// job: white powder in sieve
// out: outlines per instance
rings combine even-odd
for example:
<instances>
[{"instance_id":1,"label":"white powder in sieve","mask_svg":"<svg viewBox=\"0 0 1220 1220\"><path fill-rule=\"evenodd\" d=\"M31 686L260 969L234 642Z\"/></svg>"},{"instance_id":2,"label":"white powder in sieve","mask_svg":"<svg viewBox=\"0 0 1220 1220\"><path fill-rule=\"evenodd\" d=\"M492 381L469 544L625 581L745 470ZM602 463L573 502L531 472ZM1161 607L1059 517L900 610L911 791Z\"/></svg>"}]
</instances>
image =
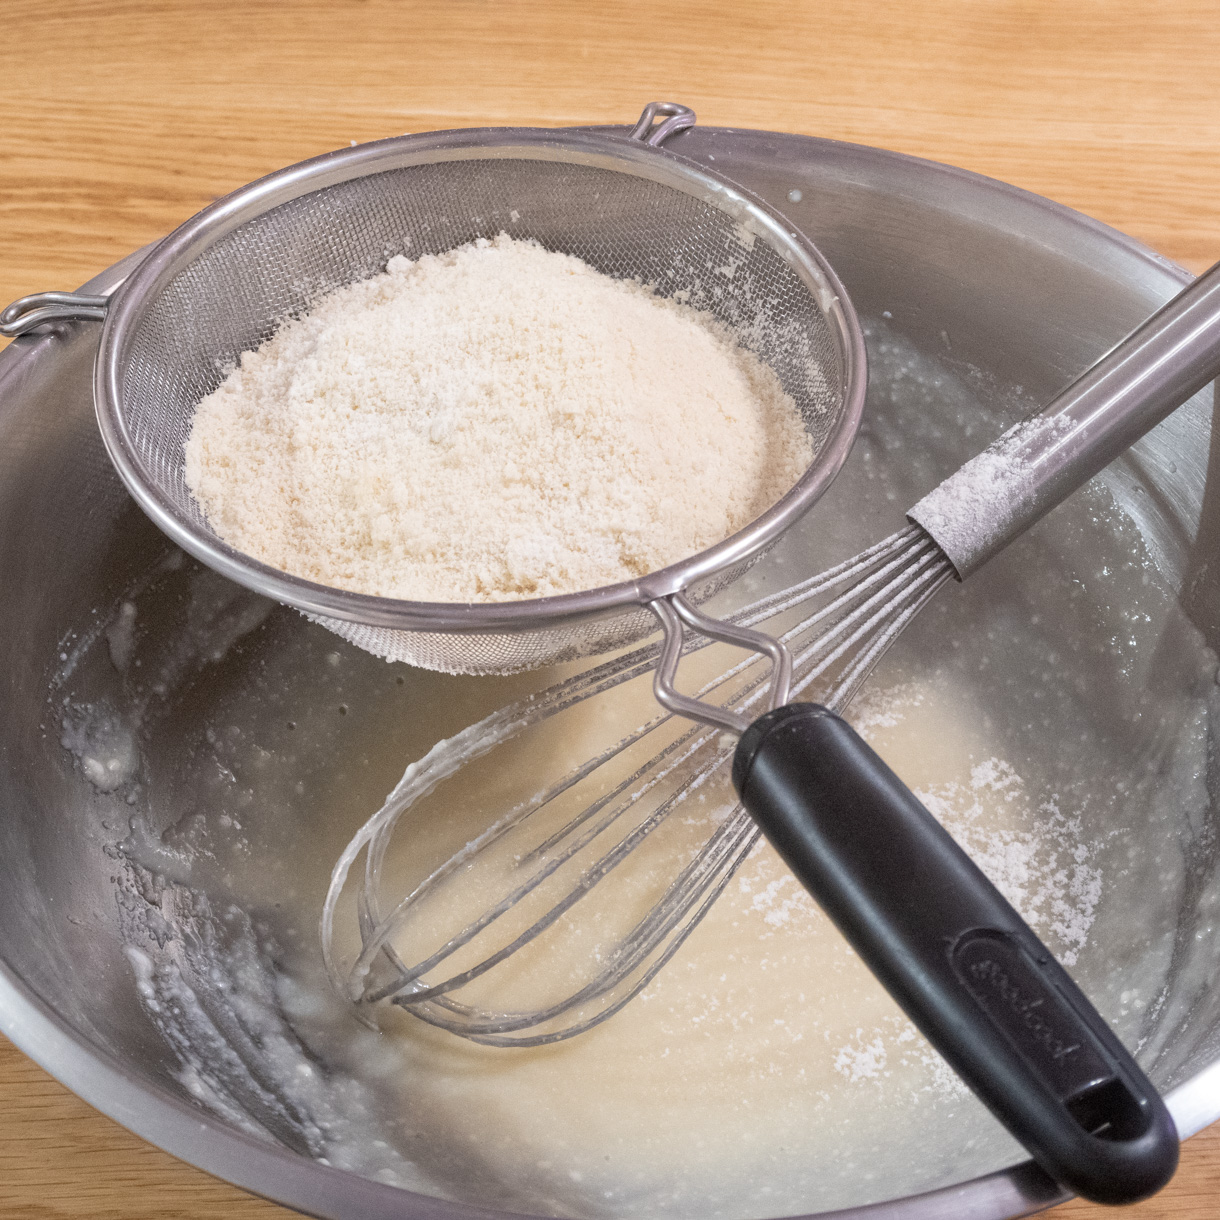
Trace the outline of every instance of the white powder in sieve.
<instances>
[{"instance_id":1,"label":"white powder in sieve","mask_svg":"<svg viewBox=\"0 0 1220 1220\"><path fill-rule=\"evenodd\" d=\"M320 583L383 596L432 601L494 601L578 591L640 576L722 540L759 515L794 484L812 460L812 444L794 402L773 372L711 317L630 281L612 280L580 260L502 235L435 256L391 258L385 273L334 292L305 317L288 321L199 404L186 447L186 480L215 531L230 544L270 565Z\"/></svg>"}]
</instances>

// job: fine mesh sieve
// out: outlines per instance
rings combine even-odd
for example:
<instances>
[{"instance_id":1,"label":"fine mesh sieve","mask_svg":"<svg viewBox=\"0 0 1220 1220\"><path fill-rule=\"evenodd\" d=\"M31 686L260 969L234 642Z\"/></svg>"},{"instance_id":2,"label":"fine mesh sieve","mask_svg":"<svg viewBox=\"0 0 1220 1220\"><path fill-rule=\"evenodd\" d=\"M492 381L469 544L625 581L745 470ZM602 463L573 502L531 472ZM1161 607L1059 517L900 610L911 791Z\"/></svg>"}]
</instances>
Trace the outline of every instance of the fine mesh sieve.
<instances>
[{"instance_id":1,"label":"fine mesh sieve","mask_svg":"<svg viewBox=\"0 0 1220 1220\"><path fill-rule=\"evenodd\" d=\"M682 591L697 601L740 575L823 491L846 457L859 422L865 383L863 344L855 316L836 277L812 245L771 208L699 165L660 149L660 141L695 120L692 111L670 104L652 104L632 133L492 128L404 137L323 156L263 179L208 208L161 243L108 303L95 377L98 418L109 453L130 491L161 528L199 559L252 589L295 607L370 652L430 668L465 673L507 672L621 646L657 627L646 603ZM642 579L568 595L496 604L421 603L371 596L319 585L267 566L229 546L214 533L184 481L184 447L196 406L240 359L328 291L381 272L391 256L437 253L502 232L577 256L608 276L634 279L711 313L774 370L799 409L816 454L810 468L784 497L742 531L715 546Z\"/></svg>"}]
</instances>

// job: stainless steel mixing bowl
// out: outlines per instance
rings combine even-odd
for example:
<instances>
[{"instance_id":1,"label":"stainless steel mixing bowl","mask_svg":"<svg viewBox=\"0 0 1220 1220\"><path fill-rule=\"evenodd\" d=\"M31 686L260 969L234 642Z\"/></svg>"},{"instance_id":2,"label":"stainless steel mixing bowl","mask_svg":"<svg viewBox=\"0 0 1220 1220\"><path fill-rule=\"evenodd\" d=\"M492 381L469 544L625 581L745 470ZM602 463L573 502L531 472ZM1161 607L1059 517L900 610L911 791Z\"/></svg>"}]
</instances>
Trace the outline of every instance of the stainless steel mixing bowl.
<instances>
[{"instance_id":1,"label":"stainless steel mixing bowl","mask_svg":"<svg viewBox=\"0 0 1220 1220\"><path fill-rule=\"evenodd\" d=\"M483 1209L413 1194L317 1163L284 1115L257 1113L263 1136L201 1104L183 1081L179 1060L142 1005L123 936L132 915L125 892L116 889L116 844L129 832L122 800L90 785L61 741L72 701L96 696L105 680L106 628L122 599L174 564L164 540L127 499L97 439L90 390L96 328L74 323L18 341L0 356L0 660L6 691L0 703L0 1030L88 1101L168 1151L248 1189L324 1217L487 1217ZM1054 204L964 172L875 150L785 135L706 128L679 137L683 154L709 163L786 211L827 254L864 319L875 319L961 375L1001 412L1044 400L1177 290L1187 275L1130 239ZM1133 909L1119 941L1162 937L1169 961L1166 992L1144 1023L1141 1062L1164 1092L1184 1136L1220 1116L1220 951L1211 915L1220 893L1210 800L1142 833L1174 840L1145 843L1148 853L1173 849L1188 858L1173 917L1148 929L1146 913ZM1139 630L1172 660L1178 615L1212 647L1220 646L1220 575L1210 562L1220 527L1211 445L1212 389L1172 416L1102 477L1117 502L1129 512L1170 596ZM210 628L238 644L213 664L203 654L175 674L159 726L160 756L145 757L137 808L154 809L158 830L196 813L188 775L191 742L175 740L175 726L193 725L191 708L223 706L226 693L282 637L316 630L286 613L218 597ZM1001 1218L1033 1211L1058 1199L1053 1185L1027 1165L915 1196L854 1208L851 1216ZM406 757L500 702L510 688L490 679L477 688L405 671L412 698L430 709L424 738L396 741L389 772L369 782L387 789ZM1022 608L1021 556L1003 556L960 596ZM878 496L854 517L859 534L833 539L839 558L887 532L908 495ZM171 590L141 629L171 635L196 628ZM916 644L930 648L957 610L950 589ZM337 826L313 844L324 866L352 827ZM1078 564L1069 531L1041 535L1044 547L1065 546L1063 565ZM135 262L126 260L86 287L108 293ZM881 399L873 407L894 444L903 441L903 420L887 419ZM830 498L855 491L850 467ZM990 437L962 437L966 457Z\"/></svg>"}]
</instances>

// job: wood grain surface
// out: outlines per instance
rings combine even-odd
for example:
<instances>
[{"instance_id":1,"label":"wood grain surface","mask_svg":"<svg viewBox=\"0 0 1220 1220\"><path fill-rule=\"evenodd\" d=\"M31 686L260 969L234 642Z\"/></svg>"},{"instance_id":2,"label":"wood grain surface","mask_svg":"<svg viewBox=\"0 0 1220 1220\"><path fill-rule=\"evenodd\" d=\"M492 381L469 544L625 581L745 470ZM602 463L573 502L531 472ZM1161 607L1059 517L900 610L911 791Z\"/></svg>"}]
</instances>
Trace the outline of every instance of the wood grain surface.
<instances>
[{"instance_id":1,"label":"wood grain surface","mask_svg":"<svg viewBox=\"0 0 1220 1220\"><path fill-rule=\"evenodd\" d=\"M335 147L410 131L467 125L625 122L653 97L692 104L704 123L788 130L877 145L963 166L1049 196L1125 230L1197 272L1220 256L1220 9L1215 0L904 0L560 3L254 0L181 3L0 1L0 305L27 292L75 287L128 252L162 235L210 200L270 170ZM99 1115L0 1039L0 1216L7 1220L269 1220L290 1214L182 1164ZM1220 1215L1220 1127L1189 1141L1177 1179L1160 1195L1123 1213L1135 1220L1213 1220ZM1099 1220L1105 1209L1075 1202L1054 1213L1064 1220Z\"/></svg>"}]
</instances>

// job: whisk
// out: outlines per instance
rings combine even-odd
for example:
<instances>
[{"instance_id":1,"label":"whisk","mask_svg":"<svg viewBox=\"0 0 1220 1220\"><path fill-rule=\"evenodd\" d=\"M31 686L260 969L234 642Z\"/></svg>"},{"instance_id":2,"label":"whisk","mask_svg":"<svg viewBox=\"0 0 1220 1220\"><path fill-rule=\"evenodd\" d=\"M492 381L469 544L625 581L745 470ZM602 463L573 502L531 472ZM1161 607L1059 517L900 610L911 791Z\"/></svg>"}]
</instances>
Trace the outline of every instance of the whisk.
<instances>
[{"instance_id":1,"label":"whisk","mask_svg":"<svg viewBox=\"0 0 1220 1220\"><path fill-rule=\"evenodd\" d=\"M503 1011L462 1002L458 995L562 920L735 756L721 728L743 729L767 695L767 665L756 655L717 675L691 700L672 687L679 656L707 646L717 625L682 603L662 619L665 642L640 648L494 713L438 747L415 765L337 861L324 914L323 940L333 983L365 1006L388 1000L431 1024L474 1041L498 1046L537 1046L573 1037L604 1021L645 988L691 933L757 842L761 830L740 803L675 874L662 895L572 994L535 1010ZM951 577L970 574L1215 375L1219 363L1220 271L1219 263L1032 418L1012 429L911 508L910 525L843 563L742 610L730 620L741 630L774 623L791 658L790 698L816 687L822 706L837 714L846 709L886 650ZM385 855L401 817L446 778L513 735L655 668L656 698L667 708L699 722L634 764L647 741L661 741L671 716L659 715L500 818L386 908L382 898ZM449 883L472 887L471 869L493 853L512 855L512 868L479 874L493 890L480 912L411 963L400 955L413 917ZM340 968L334 942L336 904L360 853L367 852L357 899L361 951L349 969ZM618 776L606 792L557 827L547 821L551 809L599 773ZM678 617L706 634L683 640ZM531 917L513 923L512 913L530 899ZM536 895L545 889L556 897L539 910Z\"/></svg>"},{"instance_id":2,"label":"whisk","mask_svg":"<svg viewBox=\"0 0 1220 1220\"><path fill-rule=\"evenodd\" d=\"M727 768L733 753L718 725L692 727L660 745L673 715L658 715L494 823L429 874L387 910L382 908L383 866L400 819L453 773L531 727L655 669L663 646L651 643L504 707L439 745L409 770L382 807L352 840L335 867L324 914L323 939L332 980L342 993L367 1005L389 1000L429 1023L482 1044L533 1047L573 1037L608 1019L643 989L680 947L758 841L760 829L740 805L719 825L646 914L576 991L551 1006L520 1012L490 1011L462 1003L453 994L496 968L563 918L681 808L687 795ZM953 574L952 565L922 528L910 525L846 562L746 607L730 619L743 628L782 623L795 611L800 617L777 636L793 655L792 696L817 684L822 704L834 711L844 710L888 647ZM507 851L515 862L505 875L494 872L504 891L493 897L480 891L487 907L425 956L408 965L396 946L409 935L411 918L446 882L474 888L469 869L481 859ZM766 697L767 665L753 656L718 674L699 691L699 698L718 697L739 713L751 710ZM367 850L357 898L362 951L349 969L340 970L335 947L335 911L352 865ZM544 887L552 888L576 867L578 874L548 908L461 969L446 968L499 933L499 921ZM597 774L619 773L610 789L558 827L550 827L552 809ZM686 654L705 648L711 641L695 636L684 645ZM642 751L649 755L637 766L626 761Z\"/></svg>"},{"instance_id":3,"label":"whisk","mask_svg":"<svg viewBox=\"0 0 1220 1220\"><path fill-rule=\"evenodd\" d=\"M1217 264L1033 417L1006 433L910 509L908 526L844 563L744 609L730 620L746 643L755 627L798 617L776 636L792 668L778 697L759 656L748 658L707 682L693 698L679 694L673 683L679 659L715 639L736 642L735 634L679 598L654 609L665 638L505 707L435 748L406 775L336 863L323 917L324 952L333 983L364 1007L388 1000L428 1023L489 1046L539 1046L573 1037L610 1018L648 985L697 926L759 840L758 807L738 804L673 876L660 897L569 994L543 1006L515 1010L465 1002L462 989L500 968L554 927L679 811L690 796L731 764L737 792L744 794L759 741L796 723L805 739L778 761L767 759L778 794L767 803L767 834L807 884L858 947L901 904L906 921L920 924L918 897L935 897L940 856L902 817L889 817L868 784L886 786L884 768L833 715L846 708L888 648L950 578L970 574L1215 376L1220 367L1220 268ZM1152 1117L1160 1102L1120 1088L1103 1029L1080 1035L1080 1010L1064 971L1047 989L1012 943L993 930L996 913L985 901L959 920L987 930L961 935L948 953L934 918L898 951L919 958L913 970L946 965L1016 1042L1015 1013L1033 1002L1058 1029L1055 1056L1087 1051L1084 1072L1065 1072L1056 1089L1081 1130L1143 1147L1125 1167L1126 1185L1114 1185L1112 1163L1080 1171L1081 1147L1046 1153L1046 1125L1036 1099L1015 1122L1012 1108L1000 1115L1057 1176L1090 1197L1131 1197L1164 1171L1165 1154L1150 1151L1173 1122ZM497 820L388 907L382 901L382 869L400 817L446 778L523 730L653 669L657 700L697 725L665 736L671 716L661 714ZM401 953L418 910L456 879L468 886L477 863L497 855L503 866L478 875L490 882L477 916L459 920L434 948L408 961ZM356 900L361 949L350 970L340 969L334 940L337 903L360 853L366 855ZM614 775L606 790L553 829L546 814L601 772ZM811 833L806 799L783 790L786 783L808 787L812 770L831 812ZM861 897L853 872L878 866L899 892L888 901ZM899 1000L920 986L882 956L869 963ZM752 723L752 713L770 693L773 706L820 683L822 706L789 704ZM556 895L513 923L514 913L550 886ZM877 818L874 826L836 835L833 822ZM847 771L870 772L865 784L843 779L839 765L847 753ZM735 749L724 728L745 733ZM683 622L705 638L684 639ZM1037 967L1054 968L1043 949ZM1075 1131L1052 1133L1072 1144Z\"/></svg>"}]
</instances>

